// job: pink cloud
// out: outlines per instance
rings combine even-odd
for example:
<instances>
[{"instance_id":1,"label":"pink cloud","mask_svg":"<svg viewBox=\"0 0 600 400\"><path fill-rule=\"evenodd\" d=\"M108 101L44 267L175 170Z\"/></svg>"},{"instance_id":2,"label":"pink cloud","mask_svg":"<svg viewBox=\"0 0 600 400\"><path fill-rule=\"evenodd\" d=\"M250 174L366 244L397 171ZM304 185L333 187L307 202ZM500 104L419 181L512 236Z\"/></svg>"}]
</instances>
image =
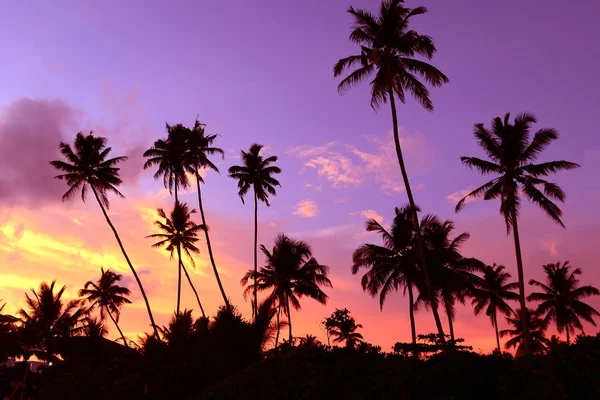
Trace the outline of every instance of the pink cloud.
<instances>
[{"instance_id":1,"label":"pink cloud","mask_svg":"<svg viewBox=\"0 0 600 400\"><path fill-rule=\"evenodd\" d=\"M296 210L292 214L295 215L307 218L313 217L317 216L318 212L318 208L316 203L309 199L305 199L307 200L302 200L297 203Z\"/></svg>"},{"instance_id":2,"label":"pink cloud","mask_svg":"<svg viewBox=\"0 0 600 400\"><path fill-rule=\"evenodd\" d=\"M361 210L360 215L368 219L372 219L380 223L382 223L384 219L384 217L378 214L375 210L370 209L368 210Z\"/></svg>"}]
</instances>

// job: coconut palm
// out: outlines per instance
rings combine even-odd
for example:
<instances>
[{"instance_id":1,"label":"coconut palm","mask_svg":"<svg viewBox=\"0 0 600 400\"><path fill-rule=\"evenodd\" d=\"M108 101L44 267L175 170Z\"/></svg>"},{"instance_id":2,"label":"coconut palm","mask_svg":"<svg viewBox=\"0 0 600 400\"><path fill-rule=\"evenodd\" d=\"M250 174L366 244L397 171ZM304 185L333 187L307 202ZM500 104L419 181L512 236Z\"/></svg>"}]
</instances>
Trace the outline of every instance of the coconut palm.
<instances>
[{"instance_id":1,"label":"coconut palm","mask_svg":"<svg viewBox=\"0 0 600 400\"><path fill-rule=\"evenodd\" d=\"M473 303L475 316L485 309L485 313L490 319L495 330L498 354L501 354L501 351L498 328L498 312L508 317L514 312L506 300L518 300L518 294L512 290L519 288L517 282L507 282L511 277L510 273L504 272L505 266L493 264L492 266L485 266L483 270L483 277L477 281L471 290L472 302Z\"/></svg>"},{"instance_id":2,"label":"coconut palm","mask_svg":"<svg viewBox=\"0 0 600 400\"><path fill-rule=\"evenodd\" d=\"M62 298L66 289L65 285L55 293L55 280L50 284L42 282L38 290L31 289L32 297L25 293L28 310L22 309L18 312L23 326L34 339L34 343L27 343L32 347L31 352L37 356L40 360L53 361L57 359L58 348L57 339L72 336L80 332L82 328L81 324L85 318L86 310L80 307L80 302L76 300L65 302Z\"/></svg>"},{"instance_id":3,"label":"coconut palm","mask_svg":"<svg viewBox=\"0 0 600 400\"><path fill-rule=\"evenodd\" d=\"M357 332L358 328L362 328L362 324L356 324L355 319L351 316L348 309L344 308L345 309L336 309L331 316L325 319L324 323L328 336L333 338L334 343L340 343L345 342L346 347L353 348L358 344L363 343L363 337L361 333Z\"/></svg>"},{"instance_id":4,"label":"coconut palm","mask_svg":"<svg viewBox=\"0 0 600 400\"><path fill-rule=\"evenodd\" d=\"M121 308L126 304L131 304L131 301L126 297L130 295L130 289L118 285L123 276L114 272L109 269L105 271L102 267L101 269L101 276L96 282L90 281L86 282L83 289L80 289L78 294L90 305L90 311L99 306L101 321L105 321L107 314L116 327L120 335L124 345L128 345L125 337L118 323Z\"/></svg>"},{"instance_id":5,"label":"coconut palm","mask_svg":"<svg viewBox=\"0 0 600 400\"><path fill-rule=\"evenodd\" d=\"M196 180L199 209L203 225L207 227L204 231L210 260L221 294L225 303L228 308L230 307L229 302L224 290L218 271L214 257L210 237L203 206L202 200L200 183L205 183L199 172L202 169L212 170L218 173L219 171L215 164L210 160L209 156L216 155L224 156L223 150L212 145L216 139L217 135L205 135L205 125L196 120L193 128L188 130L186 146L187 150L185 163L187 170L195 176Z\"/></svg>"},{"instance_id":6,"label":"coconut palm","mask_svg":"<svg viewBox=\"0 0 600 400\"><path fill-rule=\"evenodd\" d=\"M123 156L107 159L112 149L106 146L106 138L93 136L92 132L86 136L79 132L76 136L73 147L75 152L68 143L60 142L59 147L60 151L66 161L59 160L49 162L53 167L65 173L55 177L67 182L69 189L63 196L63 200L67 200L80 191L84 203L90 188L99 205L105 218L115 237L127 263L133 274L144 300L151 323L156 337L158 337L158 331L152 313L149 302L140 279L126 252L119 236L107 213L109 206L108 194L112 193L124 198L117 188L122 182L119 176L119 169L117 165L128 158Z\"/></svg>"},{"instance_id":7,"label":"coconut palm","mask_svg":"<svg viewBox=\"0 0 600 400\"><path fill-rule=\"evenodd\" d=\"M175 201L178 201L178 187L186 188L190 186L189 180L186 174L185 162L186 152L186 135L187 129L183 125L179 124L173 126L166 124L168 135L167 139L160 139L156 141L152 147L144 152L143 156L147 159L142 168L147 169L156 166L157 169L154 175L154 179L163 178L164 187L168 189L171 194L174 190L175 197Z\"/></svg>"},{"instance_id":8,"label":"coconut palm","mask_svg":"<svg viewBox=\"0 0 600 400\"><path fill-rule=\"evenodd\" d=\"M189 210L186 203L181 203L176 200L175 206L168 217L162 208L157 209L159 215L165 222L155 221L155 224L161 232L147 236L149 238L156 238L160 240L152 245L154 247L160 247L165 246L166 250L170 252L171 259L173 259L175 251L177 251L178 261L178 288L176 314L180 313L181 281L181 271L183 270L194 293L203 316L206 317L197 292L183 263L182 258L181 249L187 255L193 266L196 266L191 253L198 254L200 251L196 246L198 231L206 229L204 225L197 225L191 219L191 214L195 213L195 210Z\"/></svg>"},{"instance_id":9,"label":"coconut palm","mask_svg":"<svg viewBox=\"0 0 600 400\"><path fill-rule=\"evenodd\" d=\"M362 289L374 297L379 294L380 309L382 309L388 295L393 291L403 290L404 294L408 293L409 303L409 311L412 339L412 343L416 345L416 329L414 317L414 296L413 289L421 274L418 264L419 260L416 248L416 241L411 213L408 205L394 210L396 214L389 231L373 218L366 222L366 231L379 233L383 240L383 246L367 243L360 245L353 254L352 274L357 274L360 268L369 268L361 280Z\"/></svg>"},{"instance_id":10,"label":"coconut palm","mask_svg":"<svg viewBox=\"0 0 600 400\"><path fill-rule=\"evenodd\" d=\"M261 244L261 249L267 259L266 265L257 272L249 270L241 280L242 285L248 285L243 294L247 295L252 292L270 290L269 298L276 302L279 308L283 307L283 312L288 317L289 342L293 343L291 312L290 304L296 311L301 308L299 299L304 296L317 300L320 304L326 304L328 297L320 287L332 287L331 281L327 277L329 267L320 264L312 255L312 250L306 242L291 239L280 233L276 239L272 252L268 251L265 246ZM257 282L248 284L251 280Z\"/></svg>"},{"instance_id":11,"label":"coconut palm","mask_svg":"<svg viewBox=\"0 0 600 400\"><path fill-rule=\"evenodd\" d=\"M529 284L541 289L543 292L534 292L527 297L528 301L540 301L537 311L540 315L546 314L544 319L548 322L552 320L556 322L558 332L566 331L566 342L570 344L570 332L574 333L576 328L583 331L581 318L596 327L593 316L600 316L599 312L581 300L588 297L600 294L598 289L590 285L580 286L577 277L583 272L578 268L571 270L571 266L567 260L561 266L560 262L543 266L547 281L543 283L530 279Z\"/></svg>"},{"instance_id":12,"label":"coconut palm","mask_svg":"<svg viewBox=\"0 0 600 400\"><path fill-rule=\"evenodd\" d=\"M279 181L272 176L281 173L281 169L273 164L278 160L278 156L273 156L265 158L259 154L264 147L259 144L252 144L248 152L241 151L241 157L243 162L243 166L233 166L229 168L229 177L238 180L238 194L244 204L244 197L250 189L253 189L254 195L254 278L258 278L257 252L258 246L258 201L262 201L269 207L269 195L276 195L275 187L280 185ZM254 287L253 317L255 315L258 305L258 299L257 294L258 286L255 280Z\"/></svg>"},{"instance_id":13,"label":"coconut palm","mask_svg":"<svg viewBox=\"0 0 600 400\"><path fill-rule=\"evenodd\" d=\"M101 338L105 337L108 333L108 332L101 317L100 319L90 317L86 317L84 321L83 330L83 334L88 337L95 338Z\"/></svg>"},{"instance_id":14,"label":"coconut palm","mask_svg":"<svg viewBox=\"0 0 600 400\"><path fill-rule=\"evenodd\" d=\"M561 218L563 212L553 200L564 202L566 197L564 191L556 184L541 178L562 170L572 170L580 165L563 160L539 163L534 163L540 155L559 136L555 129L544 128L537 131L530 141L531 124L536 123L536 118L530 113L518 114L511 125L508 112L503 119L497 117L493 119L491 131L481 123L475 124L474 135L490 160L486 160L475 157L461 157L462 163L469 168L475 168L483 175L493 174L498 176L472 191L459 201L455 208L457 213L467 204L467 200L479 197L488 200L499 198L501 202L500 212L504 218L508 234L512 228L518 271L520 305L522 312L526 312L525 283L518 227L518 219L522 195L537 205L551 218L564 228ZM520 320L523 324L523 331L527 333L527 319L524 315Z\"/></svg>"},{"instance_id":15,"label":"coconut palm","mask_svg":"<svg viewBox=\"0 0 600 400\"><path fill-rule=\"evenodd\" d=\"M375 15L368 11L349 7L348 12L353 16L354 22L349 39L360 46L360 54L340 59L334 66L334 75L339 77L345 70L358 67L339 83L338 91L342 93L374 75L371 83L371 107L376 110L389 99L391 108L396 152L409 202L412 209L412 219L415 229L419 254L430 298L433 298L429 272L426 262L424 244L420 237L417 212L403 157L399 135L396 111L395 96L404 104L407 91L428 110L433 110L433 106L428 88L419 80L419 76L432 86L439 87L449 79L440 71L430 64L414 57L419 56L429 61L437 51L431 37L417 33L409 28L412 18L427 12L425 6L412 9L404 7L403 0L386 0L381 3L379 14ZM437 306L434 302L432 309L439 335L443 338L443 329L437 310Z\"/></svg>"},{"instance_id":16,"label":"coconut palm","mask_svg":"<svg viewBox=\"0 0 600 400\"><path fill-rule=\"evenodd\" d=\"M538 312L529 308L524 314L521 310L516 310L512 315L506 318L511 328L500 331L500 337L512 336L505 344L506 349L516 348L516 356L520 356L531 353L542 353L546 351L549 341L545 336L545 331L549 323L543 319ZM523 324L520 320L524 316L528 319L527 324ZM523 326L528 326L528 332L524 335Z\"/></svg>"}]
</instances>

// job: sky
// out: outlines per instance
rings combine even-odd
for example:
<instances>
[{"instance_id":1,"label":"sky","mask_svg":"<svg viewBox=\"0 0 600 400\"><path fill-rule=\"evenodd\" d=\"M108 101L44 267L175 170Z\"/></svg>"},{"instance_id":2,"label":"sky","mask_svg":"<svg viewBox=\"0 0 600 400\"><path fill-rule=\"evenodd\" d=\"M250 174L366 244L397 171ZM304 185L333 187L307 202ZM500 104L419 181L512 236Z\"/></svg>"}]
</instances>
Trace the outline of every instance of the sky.
<instances>
[{"instance_id":1,"label":"sky","mask_svg":"<svg viewBox=\"0 0 600 400\"><path fill-rule=\"evenodd\" d=\"M158 323L164 326L174 311L176 296L176 264L165 250L150 248L156 209L173 205L168 193L143 166L142 152L165 134L165 123L192 125L196 116L218 135L217 145L225 150L225 158L215 160L222 173L206 173L203 200L216 258L228 296L247 317L251 312L238 281L253 263L253 208L237 197L236 182L226 176L227 167L240 163L239 152L255 142L265 145L264 154L279 156L281 186L269 207L259 206L259 242L270 248L278 232L309 242L318 261L329 266L333 289L328 289L329 301L324 306L303 298L302 310L292 315L296 337L310 333L325 338L320 322L336 308L347 307L361 325L364 339L389 351L394 342L410 340L407 301L400 292L391 296L381 311L377 300L362 292L359 277L351 275L351 254L362 243L380 241L363 229L368 217L390 224L395 208L408 202L393 149L391 114L386 104L376 113L370 107L367 83L340 96L331 67L340 58L358 51L348 39L351 21L347 6L377 11L377 2L364 0L222 2L194 1L110 1L2 2L0 71L0 297L13 312L24 306L24 292L46 280L67 286L66 296L73 297L86 281L99 277L100 266L121 272L135 302L123 310L120 321L125 334L132 338L150 330L141 296L96 202L60 201L66 188L47 162L58 157L57 142L71 141L79 130L107 137L114 155L129 155L121 170L125 199L111 198L110 215L145 285ZM414 28L433 37L438 49L432 63L449 77L450 83L431 91L435 110L428 112L411 99L398 107L401 140L416 201L424 211L455 222L457 232L471 233L462 254L506 266L516 279L514 248L495 201L473 201L459 214L453 213L457 199L486 179L460 165L460 156L483 156L472 135L474 122L489 123L494 116L530 111L538 118L537 128L554 127L562 136L542 155L541 160L567 159L583 167L551 178L565 189L568 197L563 207L566 229L562 229L532 205L524 204L520 226L526 279L543 279L542 264L567 260L583 270L582 282L600 287L596 250L599 241L600 161L600 99L596 93L600 83L600 50L598 46L600 9L594 0L563 1L509 0L503 2L408 0L407 6L426 5L430 13L414 19ZM485 316L474 316L471 307L459 307L454 331L477 351L490 351L495 345L493 326ZM190 271L207 313L214 315L221 298L203 246L195 270ZM434 332L432 314L419 310L416 320L418 333ZM184 285L183 307L194 308L196 302L190 289ZM180 196L192 207L198 207L194 190ZM599 297L589 303L600 309ZM585 325L586 334L599 329Z\"/></svg>"}]
</instances>

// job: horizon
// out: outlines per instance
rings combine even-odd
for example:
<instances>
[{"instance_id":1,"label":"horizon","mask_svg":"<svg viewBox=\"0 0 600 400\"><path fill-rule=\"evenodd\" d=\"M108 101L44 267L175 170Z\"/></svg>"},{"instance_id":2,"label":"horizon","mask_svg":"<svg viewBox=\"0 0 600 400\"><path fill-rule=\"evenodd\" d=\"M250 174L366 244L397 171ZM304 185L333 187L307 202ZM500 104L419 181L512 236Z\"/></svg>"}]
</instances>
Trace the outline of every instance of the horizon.
<instances>
[{"instance_id":1,"label":"horizon","mask_svg":"<svg viewBox=\"0 0 600 400\"><path fill-rule=\"evenodd\" d=\"M122 273L134 303L122 309L120 324L130 340L150 330L141 295L96 202L60 201L67 188L47 161L58 159L58 142L71 143L78 131L106 136L115 156L130 156L121 166L123 200L111 195L110 215L147 290L159 326L166 325L175 307L177 270L167 251L151 247L157 208L171 209L173 200L151 169L144 171L142 154L156 140L166 136L165 123L192 126L196 117L207 126L207 132L219 135L215 144L225 150L225 159L213 158L222 173L206 172L203 201L216 259L228 295L245 317L250 318L250 302L242 298L241 276L253 266L253 205L239 201L235 180L227 178L227 168L240 162L239 153L255 142L265 145L264 154L279 156L281 186L268 207L259 204L259 243L270 249L278 232L309 243L318 262L329 266L332 285L327 306L303 297L301 310L293 313L295 336L326 335L318 324L336 308L349 308L366 341L389 351L395 342L410 342L407 302L401 291L391 294L381 312L378 300L361 291L360 276L351 275L352 253L362 242L380 243L380 238L363 228L369 217L390 224L395 208L408 203L395 157L388 102L375 113L370 107L366 82L340 97L332 68L337 59L354 53L357 47L347 40L352 21L347 6L377 11L372 1L338 1L284 4L272 0L256 6L239 2L233 11L223 4L187 2L174 9L163 2L140 4L65 2L63 8L41 3L32 18L26 4L3 4L6 20L0 31L7 40L0 61L5 79L0 97L0 295L11 314L25 305L23 293L45 281L67 286L66 295L71 299L86 281L98 279L101 266ZM425 213L454 221L457 233L468 232L471 236L462 248L463 255L506 266L515 281L517 274L512 237L507 234L498 201L474 201L457 215L453 207L466 191L486 182L486 178L460 164L460 156L484 156L473 136L473 124L481 122L488 128L493 117L530 111L539 119L533 128L554 127L561 137L540 156L541 161L564 159L580 164L581 168L551 176L568 194L562 208L566 230L524 200L519 224L526 279L544 280L542 265L566 260L583 271L580 283L600 287L600 275L593 262L600 218L594 207L600 199L600 136L593 130L597 123L600 52L593 42L600 34L596 20L600 12L591 2L569 9L564 1L505 2L499 5L464 0L452 4L407 0L407 6L425 5L429 13L413 20L417 31L432 36L438 51L431 62L450 78L450 83L431 90L435 111L427 112L412 98L397 106L401 139L416 202ZM486 315L474 316L470 302L458 307L454 330L473 350L488 352L495 347L494 328ZM190 272L208 315L214 315L221 301L202 235L196 269ZM416 312L417 333L425 334L436 331L430 311ZM197 210L194 186L180 193L181 200ZM194 308L194 294L184 285L182 308ZM556 57L556 47L569 45L569 58ZM600 298L590 298L589 304L600 309ZM585 323L586 334L599 330ZM110 339L118 336L109 323Z\"/></svg>"}]
</instances>

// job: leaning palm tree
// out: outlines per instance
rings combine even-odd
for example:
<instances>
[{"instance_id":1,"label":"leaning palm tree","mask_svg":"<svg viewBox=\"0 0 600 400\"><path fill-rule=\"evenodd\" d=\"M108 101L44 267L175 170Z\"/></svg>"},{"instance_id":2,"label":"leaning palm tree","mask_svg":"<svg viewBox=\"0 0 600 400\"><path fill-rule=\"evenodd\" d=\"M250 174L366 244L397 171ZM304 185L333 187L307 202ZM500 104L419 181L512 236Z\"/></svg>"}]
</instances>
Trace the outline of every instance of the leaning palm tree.
<instances>
[{"instance_id":1,"label":"leaning palm tree","mask_svg":"<svg viewBox=\"0 0 600 400\"><path fill-rule=\"evenodd\" d=\"M366 231L379 233L383 240L383 246L369 243L362 244L353 253L352 273L356 275L361 267L369 269L363 276L361 280L363 291L367 291L371 296L379 295L380 308L382 309L388 295L393 291L403 290L404 294L408 293L410 323L411 327L412 343L416 345L416 329L414 315L414 304L415 300L413 290L421 274L418 265L419 260L416 248L416 240L409 205L395 209L396 215L389 231L376 220L369 220L366 224Z\"/></svg>"},{"instance_id":2,"label":"leaning palm tree","mask_svg":"<svg viewBox=\"0 0 600 400\"><path fill-rule=\"evenodd\" d=\"M578 267L572 270L568 260L562 264L558 263L545 265L543 268L546 275L546 282L542 283L532 279L528 281L530 285L540 288L543 292L535 292L528 296L528 301L540 301L537 311L541 314L546 314L545 318L548 322L552 320L556 322L558 332L566 331L566 342L570 344L570 332L574 333L576 329L583 330L581 318L596 327L593 316L600 316L597 310L581 300L594 295L600 295L600 290L590 285L580 286L577 276L583 272Z\"/></svg>"},{"instance_id":3,"label":"leaning palm tree","mask_svg":"<svg viewBox=\"0 0 600 400\"><path fill-rule=\"evenodd\" d=\"M65 285L55 293L55 280L50 284L42 282L38 290L30 289L34 297L30 297L26 292L26 302L29 310L22 309L18 312L24 329L30 333L33 340L31 352L39 359L47 361L53 361L57 360L58 346L57 339L72 336L80 332L82 328L81 324L85 318L86 310L81 308L78 299L66 302L62 298L66 289Z\"/></svg>"},{"instance_id":4,"label":"leaning palm tree","mask_svg":"<svg viewBox=\"0 0 600 400\"><path fill-rule=\"evenodd\" d=\"M512 336L505 344L506 349L516 348L516 356L520 356L532 353L541 353L545 352L550 341L545 336L545 331L548 326L548 322L543 319L537 311L529 309L524 313L520 310L516 310L511 316L505 318L512 328L500 331L500 337ZM528 319L527 324L523 324L520 320L524 316ZM528 326L528 331L524 334L523 326Z\"/></svg>"},{"instance_id":5,"label":"leaning palm tree","mask_svg":"<svg viewBox=\"0 0 600 400\"><path fill-rule=\"evenodd\" d=\"M185 162L184 162L186 150L186 134L187 128L180 124L172 126L166 124L168 135L167 139L160 139L156 141L152 147L144 152L143 156L147 159L142 168L147 169L156 166L157 169L154 175L154 179L163 178L164 187L172 194L174 190L175 201L178 201L178 187L186 188L190 186L189 180L186 174Z\"/></svg>"},{"instance_id":6,"label":"leaning palm tree","mask_svg":"<svg viewBox=\"0 0 600 400\"><path fill-rule=\"evenodd\" d=\"M131 304L131 301L126 297L130 295L130 289L118 285L123 276L110 270L105 270L101 267L101 277L95 282L89 281L85 284L83 289L80 289L78 294L90 305L90 312L97 306L100 310L100 320L105 321L107 314L116 327L120 335L124 345L128 346L127 341L118 323L121 308L126 304Z\"/></svg>"},{"instance_id":7,"label":"leaning palm tree","mask_svg":"<svg viewBox=\"0 0 600 400\"><path fill-rule=\"evenodd\" d=\"M205 313L196 290L186 269L183 263L182 258L181 249L187 255L191 262L192 266L196 266L191 253L198 254L200 251L196 246L198 231L206 229L204 225L197 225L191 219L191 215L195 210L190 211L185 203L180 203L178 200L168 217L161 207L157 211L159 215L165 222L155 221L155 224L162 233L150 234L147 238L156 238L160 240L151 246L158 247L166 246L166 250L170 252L171 259L173 259L175 251L177 251L178 261L178 288L176 314L180 313L181 281L181 271L183 270L194 293L203 316L205 318Z\"/></svg>"},{"instance_id":8,"label":"leaning palm tree","mask_svg":"<svg viewBox=\"0 0 600 400\"><path fill-rule=\"evenodd\" d=\"M264 146L257 144L252 144L248 152L241 151L241 155L243 163L243 166L233 166L229 168L229 177L238 180L238 194L244 204L244 196L253 188L254 196L254 275L255 279L258 277L257 253L258 245L258 201L260 200L269 206L269 195L276 195L275 187L280 185L279 181L272 176L281 173L281 169L273 164L278 160L278 156L273 156L264 158L259 154ZM254 285L254 291L252 311L254 317L258 306L258 299L257 294L258 286L255 280Z\"/></svg>"},{"instance_id":9,"label":"leaning palm tree","mask_svg":"<svg viewBox=\"0 0 600 400\"><path fill-rule=\"evenodd\" d=\"M59 147L60 151L66 161L59 160L49 162L53 167L65 173L56 177L67 182L69 189L63 196L64 201L75 195L77 191L81 191L81 196L84 203L90 188L97 201L107 222L111 229L116 239L126 261L134 276L144 300L155 336L159 336L158 330L152 314L149 302L140 279L126 252L119 236L107 213L109 206L108 194L112 193L124 198L117 188L122 182L119 176L119 168L115 166L126 160L125 156L107 159L112 149L106 146L106 138L93 136L91 132L86 136L79 132L76 136L73 147L75 152L68 143L60 142Z\"/></svg>"},{"instance_id":10,"label":"leaning palm tree","mask_svg":"<svg viewBox=\"0 0 600 400\"><path fill-rule=\"evenodd\" d=\"M512 228L517 262L520 305L522 312L526 313L525 283L518 227L518 219L521 202L520 198L521 194L537 205L551 218L564 228L561 218L563 212L553 200L564 202L566 197L564 191L556 184L541 178L560 171L578 168L578 164L562 160L534 164L536 160L549 144L558 138L558 134L554 129L544 128L537 131L530 141L531 124L536 123L536 119L531 113L518 114L511 125L508 112L502 120L499 116L493 119L491 132L481 123L475 124L474 136L490 160L485 160L475 157L461 157L462 164L470 168L475 168L483 175L495 174L497 177L472 191L459 201L455 208L457 213L467 204L467 200L479 197L488 200L499 198L501 202L500 212L504 218L508 234ZM525 335L527 331L527 319L524 315L521 319Z\"/></svg>"},{"instance_id":11,"label":"leaning palm tree","mask_svg":"<svg viewBox=\"0 0 600 400\"><path fill-rule=\"evenodd\" d=\"M510 273L504 272L505 266L493 264L492 266L485 266L483 270L483 277L477 281L471 290L472 302L473 303L475 316L485 309L485 313L490 318L491 322L495 329L498 354L501 354L501 349L498 328L498 312L508 317L514 312L506 300L518 300L519 296L514 290L518 288L517 282L507 282L511 277Z\"/></svg>"},{"instance_id":12,"label":"leaning palm tree","mask_svg":"<svg viewBox=\"0 0 600 400\"><path fill-rule=\"evenodd\" d=\"M187 150L185 163L187 170L193 174L196 178L198 201L199 209L203 225L207 227L204 231L210 261L223 299L227 307L230 308L229 302L224 290L218 271L214 257L202 201L200 182L204 184L204 180L199 172L202 169L209 169L218 173L219 171L216 165L210 160L209 156L216 155L224 156L223 150L212 145L216 139L217 135L205 135L205 125L196 120L193 128L188 130L186 145Z\"/></svg>"},{"instance_id":13,"label":"leaning palm tree","mask_svg":"<svg viewBox=\"0 0 600 400\"><path fill-rule=\"evenodd\" d=\"M418 56L430 60L437 50L431 38L409 29L411 18L428 12L424 6L412 9L404 7L403 0L385 0L381 4L378 16L368 11L351 7L347 10L355 19L349 39L360 46L360 54L341 59L334 65L334 75L339 77L347 68L358 67L339 83L338 90L341 94L374 74L371 84L371 107L376 110L389 99L391 108L396 151L399 164L412 213L412 219L417 237L418 250L425 277L430 298L434 298L425 256L424 243L420 237L416 207L408 177L401 148L396 111L395 96L404 104L407 91L428 110L432 112L433 108L428 88L419 80L419 76L432 86L438 87L449 80L440 70L426 62L413 57ZM439 335L443 338L443 329L437 310L437 305L433 302L432 309Z\"/></svg>"},{"instance_id":14,"label":"leaning palm tree","mask_svg":"<svg viewBox=\"0 0 600 400\"><path fill-rule=\"evenodd\" d=\"M269 298L277 302L277 307L283 308L283 313L288 317L289 343L293 342L291 315L291 305L296 311L301 308L299 299L304 296L315 299L322 304L326 304L328 297L320 287L333 287L327 276L329 268L318 263L312 255L312 250L306 242L291 239L285 235L279 234L276 239L272 252L269 252L263 244L261 249L267 259L265 266L258 271L249 270L241 281L242 285L248 285L243 294L247 295L251 292L270 290ZM255 283L248 284L252 279Z\"/></svg>"}]
</instances>

